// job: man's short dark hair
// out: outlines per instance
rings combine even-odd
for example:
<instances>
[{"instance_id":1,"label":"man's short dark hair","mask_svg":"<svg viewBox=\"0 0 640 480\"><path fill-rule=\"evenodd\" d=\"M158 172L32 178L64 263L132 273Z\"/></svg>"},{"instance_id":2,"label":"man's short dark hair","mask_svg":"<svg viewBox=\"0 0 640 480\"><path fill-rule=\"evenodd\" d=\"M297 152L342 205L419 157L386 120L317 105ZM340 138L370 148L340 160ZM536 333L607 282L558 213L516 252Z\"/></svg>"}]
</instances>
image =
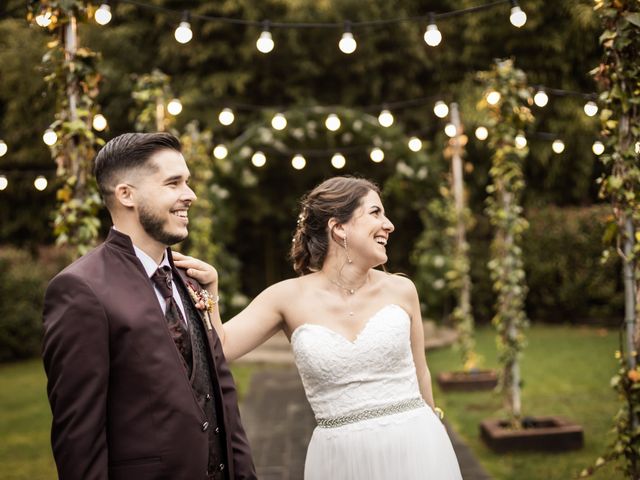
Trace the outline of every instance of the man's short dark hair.
<instances>
[{"instance_id":1,"label":"man's short dark hair","mask_svg":"<svg viewBox=\"0 0 640 480\"><path fill-rule=\"evenodd\" d=\"M173 134L162 133L126 133L112 139L101 149L95 159L94 168L94 173L100 193L105 203L109 208L114 192L115 186L120 182L122 174L135 169L156 167L147 162L156 152L167 149L181 152L181 146L179 141Z\"/></svg>"}]
</instances>

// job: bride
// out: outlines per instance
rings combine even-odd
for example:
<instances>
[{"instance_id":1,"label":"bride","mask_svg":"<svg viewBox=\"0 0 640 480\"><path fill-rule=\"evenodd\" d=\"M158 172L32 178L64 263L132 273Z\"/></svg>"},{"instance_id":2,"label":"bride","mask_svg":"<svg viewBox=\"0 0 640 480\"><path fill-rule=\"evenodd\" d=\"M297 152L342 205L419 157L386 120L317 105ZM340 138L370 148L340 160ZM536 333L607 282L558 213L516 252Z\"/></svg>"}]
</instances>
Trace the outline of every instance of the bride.
<instances>
[{"instance_id":1,"label":"bride","mask_svg":"<svg viewBox=\"0 0 640 480\"><path fill-rule=\"evenodd\" d=\"M423 330L417 290L409 279L374 269L387 262L386 245L395 227L386 216L377 187L363 178L334 177L322 183L304 197L291 251L294 270L300 276L274 284L256 297L246 309L223 325L216 308L214 323L228 362L256 348L282 328L290 339L297 367L317 422L308 448L305 466L305 480L462 479L451 443L436 411L432 393L430 375L425 359ZM174 262L206 287L213 298L217 298L217 271L203 262L176 253Z\"/></svg>"}]
</instances>

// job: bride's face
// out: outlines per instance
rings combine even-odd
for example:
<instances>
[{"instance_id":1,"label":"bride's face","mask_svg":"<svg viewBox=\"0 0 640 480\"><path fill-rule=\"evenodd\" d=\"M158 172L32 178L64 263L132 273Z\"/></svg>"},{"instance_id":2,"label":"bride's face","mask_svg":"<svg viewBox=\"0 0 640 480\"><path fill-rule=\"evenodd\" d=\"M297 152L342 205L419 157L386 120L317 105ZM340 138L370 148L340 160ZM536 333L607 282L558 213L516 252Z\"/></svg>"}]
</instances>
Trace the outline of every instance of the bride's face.
<instances>
[{"instance_id":1,"label":"bride's face","mask_svg":"<svg viewBox=\"0 0 640 480\"><path fill-rule=\"evenodd\" d=\"M385 215L384 208L378 194L374 191L370 191L361 201L361 205L354 213L351 219L343 226L347 237L347 243L350 256L354 262L362 262L376 267L387 262L386 246L390 235L394 230L394 226Z\"/></svg>"}]
</instances>

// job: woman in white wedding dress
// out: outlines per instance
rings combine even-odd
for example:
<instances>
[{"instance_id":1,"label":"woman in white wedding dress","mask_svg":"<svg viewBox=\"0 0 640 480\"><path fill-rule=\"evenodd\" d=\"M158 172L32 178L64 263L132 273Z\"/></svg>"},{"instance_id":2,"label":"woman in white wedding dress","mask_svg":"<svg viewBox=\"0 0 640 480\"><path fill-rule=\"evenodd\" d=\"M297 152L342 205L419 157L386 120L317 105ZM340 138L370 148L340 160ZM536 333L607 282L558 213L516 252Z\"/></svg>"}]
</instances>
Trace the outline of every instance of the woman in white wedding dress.
<instances>
[{"instance_id":1,"label":"woman in white wedding dress","mask_svg":"<svg viewBox=\"0 0 640 480\"><path fill-rule=\"evenodd\" d=\"M299 277L280 282L266 289L241 313L223 325L216 310L213 317L227 360L231 361L254 349L281 329L289 336L299 372L318 425L309 444L305 466L305 480L415 480L422 479L445 480L462 479L454 451L445 429L434 409L430 374L425 360L422 321L416 288L408 278L375 269L387 262L386 245L395 227L385 215L378 188L367 180L349 177L334 177L321 184L304 197L291 252L294 268ZM205 285L213 298L217 298L217 274L212 267L198 260L176 254L176 266L189 268L188 273Z\"/></svg>"}]
</instances>

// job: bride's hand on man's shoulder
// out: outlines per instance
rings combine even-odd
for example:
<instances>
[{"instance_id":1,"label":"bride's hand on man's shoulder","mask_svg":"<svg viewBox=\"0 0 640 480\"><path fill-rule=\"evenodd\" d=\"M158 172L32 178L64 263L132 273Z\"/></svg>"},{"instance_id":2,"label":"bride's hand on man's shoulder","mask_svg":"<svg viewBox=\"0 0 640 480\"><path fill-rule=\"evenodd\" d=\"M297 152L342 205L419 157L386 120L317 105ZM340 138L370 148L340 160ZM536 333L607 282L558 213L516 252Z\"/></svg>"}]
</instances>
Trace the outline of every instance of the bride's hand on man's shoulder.
<instances>
[{"instance_id":1,"label":"bride's hand on man's shoulder","mask_svg":"<svg viewBox=\"0 0 640 480\"><path fill-rule=\"evenodd\" d=\"M217 288L218 276L218 272L214 267L203 261L196 258L184 255L176 251L172 251L172 256L176 267L186 270L187 275L193 278L197 281L204 287L208 289L213 285Z\"/></svg>"}]
</instances>

